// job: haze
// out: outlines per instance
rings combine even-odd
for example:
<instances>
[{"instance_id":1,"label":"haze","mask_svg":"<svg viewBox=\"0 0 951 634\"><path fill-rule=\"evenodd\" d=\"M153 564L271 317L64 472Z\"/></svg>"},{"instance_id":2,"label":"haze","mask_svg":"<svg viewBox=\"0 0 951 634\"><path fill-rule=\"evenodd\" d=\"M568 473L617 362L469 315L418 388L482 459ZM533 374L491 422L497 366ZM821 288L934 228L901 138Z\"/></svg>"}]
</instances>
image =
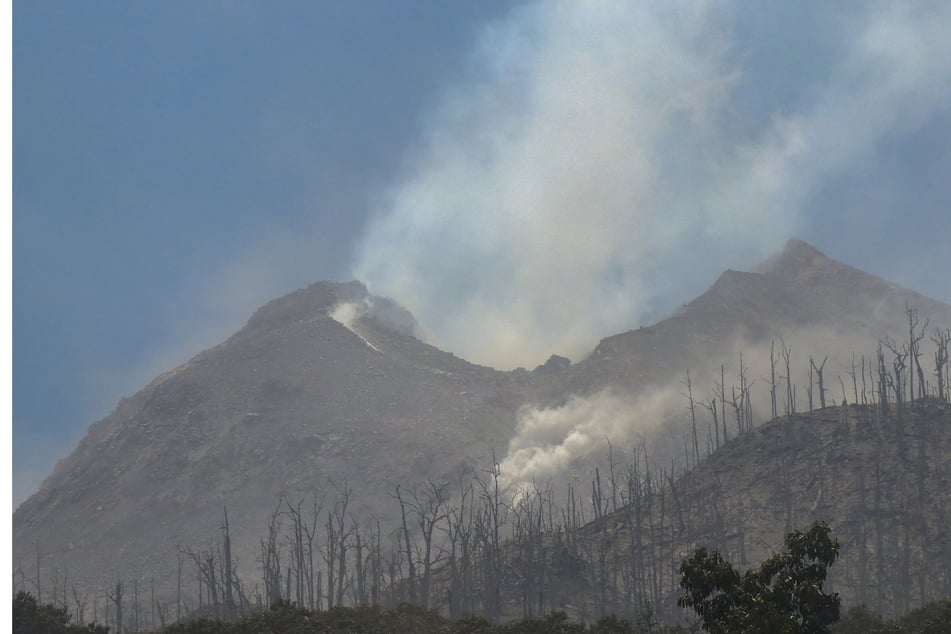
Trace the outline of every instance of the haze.
<instances>
[{"instance_id":1,"label":"haze","mask_svg":"<svg viewBox=\"0 0 951 634\"><path fill-rule=\"evenodd\" d=\"M229 335L264 301L311 281L355 276L411 309L433 343L469 359L498 367L533 366L555 352L578 359L603 336L658 319L700 291L727 267L748 268L796 234L838 259L945 301L950 299L951 190L945 182L951 163L951 10L944 3L799 5L756 2L563 3L423 3L139 4L58 2L14 5L14 501L29 495L91 422L154 376Z\"/></svg>"}]
</instances>

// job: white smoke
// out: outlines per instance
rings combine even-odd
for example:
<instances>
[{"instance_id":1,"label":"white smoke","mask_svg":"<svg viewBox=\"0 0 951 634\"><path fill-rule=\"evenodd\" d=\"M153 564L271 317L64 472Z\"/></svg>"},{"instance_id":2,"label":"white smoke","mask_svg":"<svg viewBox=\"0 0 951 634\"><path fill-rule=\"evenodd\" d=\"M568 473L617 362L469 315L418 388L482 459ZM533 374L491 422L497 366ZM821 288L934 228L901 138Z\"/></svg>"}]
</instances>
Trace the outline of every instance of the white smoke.
<instances>
[{"instance_id":1,"label":"white smoke","mask_svg":"<svg viewBox=\"0 0 951 634\"><path fill-rule=\"evenodd\" d=\"M612 387L588 396L574 395L557 407L524 406L519 413L515 432L500 466L503 483L512 490L530 489L533 482L569 479L593 465L603 464L610 443L620 464L637 451L643 451L656 466L683 468L694 452L685 369L681 376L655 376L653 384L624 392ZM795 396L790 409L799 412L809 411L810 387L813 410L825 405L876 401L871 392L875 387L874 368L878 338L871 334L816 327L799 329L770 341L751 342L740 338L724 344L723 355L697 360L690 369L691 381L690 396L694 399L699 453L706 456L708 447L718 444L707 436L716 429L709 407L715 398L720 426L725 419L730 439L739 434L733 402L740 384L740 355L756 426L772 418L770 392L772 380L776 381L777 414L783 415L787 408L783 346L790 352L790 374ZM880 337L889 336L898 341L907 334L907 323L902 321L903 308L891 309ZM922 342L923 365L934 388L927 360L933 357L933 346L927 341ZM947 328L948 315L921 316L939 328ZM822 368L824 394L820 395L817 368ZM727 402L721 402L719 386L722 382Z\"/></svg>"},{"instance_id":2,"label":"white smoke","mask_svg":"<svg viewBox=\"0 0 951 634\"><path fill-rule=\"evenodd\" d=\"M357 329L357 320L372 310L372 302L368 297L358 301L347 301L336 304L328 313L331 318L345 327L360 338L368 347L377 352L381 352L379 348L372 343L362 334Z\"/></svg>"},{"instance_id":3,"label":"white smoke","mask_svg":"<svg viewBox=\"0 0 951 634\"><path fill-rule=\"evenodd\" d=\"M531 366L556 352L577 358L606 334L632 327L699 288L726 266L744 267L775 250L804 224L808 197L876 148L887 136L915 130L951 103L951 38L947 38L951 4L862 3L816 11L851 12L842 45L816 64L799 108L750 121L742 116L744 61L730 26L743 4L666 0L654 2L585 2L552 0L521 7L483 33L467 74L436 106L404 175L370 223L358 251L354 273L376 293L396 297L418 317L436 344L495 367Z\"/></svg>"},{"instance_id":4,"label":"white smoke","mask_svg":"<svg viewBox=\"0 0 951 634\"><path fill-rule=\"evenodd\" d=\"M519 414L515 436L510 442L508 453L500 465L503 482L506 486L523 486L535 480L544 481L564 472L578 459L587 457L605 447L607 442L620 441L627 447L634 435L652 432L677 408L682 409L681 397L676 389L651 390L638 396L622 395L610 388L588 397L572 396L564 406L548 408L524 407Z\"/></svg>"}]
</instances>

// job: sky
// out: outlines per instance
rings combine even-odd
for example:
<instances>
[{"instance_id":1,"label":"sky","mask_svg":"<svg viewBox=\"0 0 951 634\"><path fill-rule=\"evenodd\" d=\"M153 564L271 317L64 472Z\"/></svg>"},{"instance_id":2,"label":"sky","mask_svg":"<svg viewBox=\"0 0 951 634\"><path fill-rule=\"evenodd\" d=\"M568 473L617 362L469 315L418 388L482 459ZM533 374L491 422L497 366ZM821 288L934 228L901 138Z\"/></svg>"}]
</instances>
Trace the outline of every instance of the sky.
<instances>
[{"instance_id":1,"label":"sky","mask_svg":"<svg viewBox=\"0 0 951 634\"><path fill-rule=\"evenodd\" d=\"M89 425L155 377L238 330L260 304L314 281L359 279L412 310L431 342L473 361L503 369L540 364L553 352L579 360L599 338L657 320L701 292L726 268L749 269L796 236L828 255L944 301L951 301L951 7L943 2L643 1L302 1L50 2L13 4L13 500L23 501L81 439Z\"/></svg>"}]
</instances>

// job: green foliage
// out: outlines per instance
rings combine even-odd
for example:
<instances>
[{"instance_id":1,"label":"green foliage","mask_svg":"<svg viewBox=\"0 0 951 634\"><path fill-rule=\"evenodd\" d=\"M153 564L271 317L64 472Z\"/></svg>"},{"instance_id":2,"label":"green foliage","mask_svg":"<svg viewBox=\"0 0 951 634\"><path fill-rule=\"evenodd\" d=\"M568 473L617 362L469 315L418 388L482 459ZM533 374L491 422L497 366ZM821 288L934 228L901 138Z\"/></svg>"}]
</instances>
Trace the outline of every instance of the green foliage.
<instances>
[{"instance_id":1,"label":"green foliage","mask_svg":"<svg viewBox=\"0 0 951 634\"><path fill-rule=\"evenodd\" d=\"M35 632L65 632L70 620L69 615L65 609L57 608L50 604L40 605L34 596L21 590L14 599L13 610L13 630L15 634L29 634Z\"/></svg>"},{"instance_id":2,"label":"green foliage","mask_svg":"<svg viewBox=\"0 0 951 634\"><path fill-rule=\"evenodd\" d=\"M266 612L246 617L234 623L201 619L171 626L166 631L173 634L320 634L341 632L351 634L648 634L674 633L684 631L676 628L633 626L624 619L612 616L603 618L591 626L571 621L564 612L553 612L543 617L502 624L493 624L479 616L466 616L453 623L434 611L405 603L392 611L377 607L336 607L326 611L314 612L296 607L285 601L276 603Z\"/></svg>"},{"instance_id":3,"label":"green foliage","mask_svg":"<svg viewBox=\"0 0 951 634\"><path fill-rule=\"evenodd\" d=\"M451 634L493 634L497 629L483 617L479 616L464 616L454 623L451 630Z\"/></svg>"},{"instance_id":4,"label":"green foliage","mask_svg":"<svg viewBox=\"0 0 951 634\"><path fill-rule=\"evenodd\" d=\"M171 626L165 631L175 634L316 634L344 632L352 634L430 634L449 632L450 623L433 611L406 604L394 610L388 610L378 607L335 607L325 611L315 612L298 607L285 600L274 603L268 611L246 617L233 623L206 619L199 619ZM464 631L475 633L482 630L473 629Z\"/></svg>"},{"instance_id":5,"label":"green foliage","mask_svg":"<svg viewBox=\"0 0 951 634\"><path fill-rule=\"evenodd\" d=\"M678 602L680 606L693 608L700 618L705 630L714 634L731 634L769 632L780 634L820 634L828 632L839 617L840 600L837 594L825 594L822 589L829 567L838 557L838 543L830 534L829 526L817 522L805 533L795 531L787 535L785 541L786 551L770 557L758 569L748 571L742 576L717 553L701 548L681 564L681 585L685 592Z\"/></svg>"},{"instance_id":6,"label":"green foliage","mask_svg":"<svg viewBox=\"0 0 951 634\"><path fill-rule=\"evenodd\" d=\"M627 634L634 631L629 622L625 619L612 615L603 617L596 622L589 631L593 633L602 634Z\"/></svg>"},{"instance_id":7,"label":"green foliage","mask_svg":"<svg viewBox=\"0 0 951 634\"><path fill-rule=\"evenodd\" d=\"M236 631L233 624L223 621L206 618L199 618L184 623L180 623L169 626L165 631L176 634L231 634Z\"/></svg>"},{"instance_id":8,"label":"green foliage","mask_svg":"<svg viewBox=\"0 0 951 634\"><path fill-rule=\"evenodd\" d=\"M588 630L584 624L570 622L565 612L555 611L542 618L534 619L526 619L522 621L504 625L500 631L506 634L514 633L521 634L582 634Z\"/></svg>"},{"instance_id":9,"label":"green foliage","mask_svg":"<svg viewBox=\"0 0 951 634\"><path fill-rule=\"evenodd\" d=\"M862 605L852 607L831 630L835 634L951 634L951 598L928 604L909 613L897 620L885 621L866 606Z\"/></svg>"},{"instance_id":10,"label":"green foliage","mask_svg":"<svg viewBox=\"0 0 951 634\"><path fill-rule=\"evenodd\" d=\"M58 608L51 604L40 604L37 599L27 592L19 591L15 597L13 603L13 626L12 630L14 634L108 634L109 628L99 625L91 624L87 626L82 626L70 624L71 618L66 608Z\"/></svg>"},{"instance_id":11,"label":"green foliage","mask_svg":"<svg viewBox=\"0 0 951 634\"><path fill-rule=\"evenodd\" d=\"M913 611L900 620L899 625L903 628L901 632L919 632L923 634L951 634L951 598L934 602Z\"/></svg>"},{"instance_id":12,"label":"green foliage","mask_svg":"<svg viewBox=\"0 0 951 634\"><path fill-rule=\"evenodd\" d=\"M832 631L836 634L886 634L895 631L886 625L881 617L873 612L866 605L857 605L851 607L834 627Z\"/></svg>"}]
</instances>

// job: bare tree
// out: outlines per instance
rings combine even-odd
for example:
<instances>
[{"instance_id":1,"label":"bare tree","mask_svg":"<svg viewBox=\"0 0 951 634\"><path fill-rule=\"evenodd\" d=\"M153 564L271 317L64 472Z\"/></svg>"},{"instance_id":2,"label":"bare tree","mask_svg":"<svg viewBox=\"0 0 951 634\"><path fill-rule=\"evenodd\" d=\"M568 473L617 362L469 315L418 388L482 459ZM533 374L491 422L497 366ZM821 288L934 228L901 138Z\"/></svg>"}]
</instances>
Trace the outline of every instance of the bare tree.
<instances>
[{"instance_id":1,"label":"bare tree","mask_svg":"<svg viewBox=\"0 0 951 634\"><path fill-rule=\"evenodd\" d=\"M818 384L818 391L820 402L820 408L826 408L826 390L824 385L823 372L824 367L829 356L825 356L822 361L818 366L810 356L810 363L811 367L816 373Z\"/></svg>"},{"instance_id":2,"label":"bare tree","mask_svg":"<svg viewBox=\"0 0 951 634\"><path fill-rule=\"evenodd\" d=\"M702 402L701 405L711 413L713 419L714 429L715 450L720 448L720 436L716 398L712 398L710 403ZM708 453L712 452L714 448L712 445L709 449Z\"/></svg>"},{"instance_id":3,"label":"bare tree","mask_svg":"<svg viewBox=\"0 0 951 634\"><path fill-rule=\"evenodd\" d=\"M375 520L375 528L373 554L371 569L372 580L371 591L371 600L373 605L382 605L382 593L384 585L384 576L383 572L384 557L382 543L382 532L380 520Z\"/></svg>"},{"instance_id":4,"label":"bare tree","mask_svg":"<svg viewBox=\"0 0 951 634\"><path fill-rule=\"evenodd\" d=\"M413 558L414 554L411 536L408 525L407 512L408 502L402 498L401 487L399 483L395 488L394 496L399 503L401 516L401 533L405 548L404 553L407 559L408 573L409 602L414 604L418 603L416 571Z\"/></svg>"},{"instance_id":5,"label":"bare tree","mask_svg":"<svg viewBox=\"0 0 951 634\"><path fill-rule=\"evenodd\" d=\"M302 510L303 500L299 500L295 506L286 501L287 513L291 520L291 532L289 539L291 546L291 563L296 579L296 604L302 607L309 605L307 598L308 579L309 569L307 549L305 545L305 533L308 533L308 526L304 518Z\"/></svg>"},{"instance_id":6,"label":"bare tree","mask_svg":"<svg viewBox=\"0 0 951 634\"><path fill-rule=\"evenodd\" d=\"M500 577L502 570L501 529L506 520L505 509L500 482L501 472L500 466L493 450L492 457L493 465L490 474L491 478L488 482L480 478L475 479L481 490L482 509L477 517L476 532L482 551L484 599L484 615L491 620L501 614L501 581Z\"/></svg>"},{"instance_id":7,"label":"bare tree","mask_svg":"<svg viewBox=\"0 0 951 634\"><path fill-rule=\"evenodd\" d=\"M813 390L814 392L814 365L812 357L810 355L810 363L808 373L807 405L807 411L813 411L814 407Z\"/></svg>"},{"instance_id":8,"label":"bare tree","mask_svg":"<svg viewBox=\"0 0 951 634\"><path fill-rule=\"evenodd\" d=\"M122 634L123 623L122 618L122 601L124 593L121 578L116 583L114 592L106 591L106 596L115 605L115 614L116 634Z\"/></svg>"},{"instance_id":9,"label":"bare tree","mask_svg":"<svg viewBox=\"0 0 951 634\"><path fill-rule=\"evenodd\" d=\"M36 571L35 584L37 595L37 599L38 603L42 603L41 573L41 554L39 542L35 541L36 565Z\"/></svg>"},{"instance_id":10,"label":"bare tree","mask_svg":"<svg viewBox=\"0 0 951 634\"><path fill-rule=\"evenodd\" d=\"M461 473L459 479L460 497L458 506L452 506L448 509L446 525L443 529L449 541L449 569L450 573L449 604L450 618L457 619L464 613L471 612L472 578L472 569L473 491L472 482L464 482Z\"/></svg>"},{"instance_id":11,"label":"bare tree","mask_svg":"<svg viewBox=\"0 0 951 634\"><path fill-rule=\"evenodd\" d=\"M429 608L431 582L433 565L439 562L439 558L434 557L433 550L433 538L434 532L439 525L447 519L448 483L437 484L429 480L423 487L422 493L418 492L415 487L411 490L412 500L410 506L417 519L422 541L422 553L417 557L417 561L422 568L422 575L419 586L420 598L420 605Z\"/></svg>"},{"instance_id":12,"label":"bare tree","mask_svg":"<svg viewBox=\"0 0 951 634\"><path fill-rule=\"evenodd\" d=\"M903 422L905 386L908 382L905 377L905 372L909 355L907 345L903 345L900 349L896 343L893 343L887 339L884 342L885 347L893 353L892 367L893 373L890 383L893 395L895 396L897 415L897 422L899 426L899 443L901 443L903 435L901 431L901 426Z\"/></svg>"},{"instance_id":13,"label":"bare tree","mask_svg":"<svg viewBox=\"0 0 951 634\"><path fill-rule=\"evenodd\" d=\"M592 509L595 519L601 518L605 512L604 503L606 503L602 494L600 472L598 466L595 469L595 478L591 482L591 499Z\"/></svg>"},{"instance_id":14,"label":"bare tree","mask_svg":"<svg viewBox=\"0 0 951 634\"><path fill-rule=\"evenodd\" d=\"M697 431L696 414L696 404L692 394L692 384L689 369L686 372L686 377L681 383L687 388L687 394L681 394L688 399L688 407L691 415L692 433L694 460L694 466L700 462L700 458Z\"/></svg>"},{"instance_id":15,"label":"bare tree","mask_svg":"<svg viewBox=\"0 0 951 634\"><path fill-rule=\"evenodd\" d=\"M882 416L887 416L889 412L888 390L891 384L891 378L886 366L884 351L884 341L880 340L877 350L878 372L878 385L877 389L880 409Z\"/></svg>"},{"instance_id":16,"label":"bare tree","mask_svg":"<svg viewBox=\"0 0 951 634\"><path fill-rule=\"evenodd\" d=\"M75 607L75 611L74 615L77 620L79 625L84 625L86 606L88 602L88 592L84 592L81 597L74 583L72 586L72 593Z\"/></svg>"},{"instance_id":17,"label":"bare tree","mask_svg":"<svg viewBox=\"0 0 951 634\"><path fill-rule=\"evenodd\" d=\"M278 535L280 531L280 509L283 504L283 499L279 499L277 507L268 518L268 532L266 538L262 538L260 546L261 550L260 561L262 567L265 598L268 607L281 598L281 573L280 550L278 539Z\"/></svg>"},{"instance_id":18,"label":"bare tree","mask_svg":"<svg viewBox=\"0 0 951 634\"><path fill-rule=\"evenodd\" d=\"M770 350L770 389L771 411L771 419L778 418L777 399L776 389L777 387L776 366L777 360L775 356L775 340L772 340Z\"/></svg>"},{"instance_id":19,"label":"bare tree","mask_svg":"<svg viewBox=\"0 0 951 634\"><path fill-rule=\"evenodd\" d=\"M728 442L728 435L726 421L726 408L725 375L725 367L721 363L721 378L719 382L715 382L714 394L719 397L720 407L720 420L722 424L723 440L724 445Z\"/></svg>"},{"instance_id":20,"label":"bare tree","mask_svg":"<svg viewBox=\"0 0 951 634\"><path fill-rule=\"evenodd\" d=\"M181 621L182 615L182 605L181 586L183 562L183 557L181 552L177 552L177 575L176 598L176 621Z\"/></svg>"},{"instance_id":21,"label":"bare tree","mask_svg":"<svg viewBox=\"0 0 951 634\"><path fill-rule=\"evenodd\" d=\"M368 601L368 585L367 581L368 567L372 557L372 527L370 533L371 543L365 542L364 535L361 531L358 522L354 521L354 587L354 601L356 605L366 605ZM364 556L364 550L368 552Z\"/></svg>"},{"instance_id":22,"label":"bare tree","mask_svg":"<svg viewBox=\"0 0 951 634\"><path fill-rule=\"evenodd\" d=\"M786 381L786 415L796 414L795 395L794 387L792 383L791 372L791 347L787 346L782 338L780 338L781 344L781 356L785 365L786 375L783 377Z\"/></svg>"},{"instance_id":23,"label":"bare tree","mask_svg":"<svg viewBox=\"0 0 951 634\"><path fill-rule=\"evenodd\" d=\"M223 568L222 573L222 578L224 594L224 605L226 618L230 620L235 620L237 613L233 592L235 579L233 574L234 568L232 557L231 548L230 527L228 517L227 508L223 506L223 522L221 527L223 542L222 548L221 563Z\"/></svg>"},{"instance_id":24,"label":"bare tree","mask_svg":"<svg viewBox=\"0 0 951 634\"><path fill-rule=\"evenodd\" d=\"M344 480L342 486L334 485L336 495L333 508L327 512L326 533L326 548L324 552L324 559L326 564L328 585L327 587L328 607L335 605L342 605L344 601L344 595L347 588L347 555L349 547L348 542L354 530L354 525L348 521L347 511L353 491Z\"/></svg>"},{"instance_id":25,"label":"bare tree","mask_svg":"<svg viewBox=\"0 0 951 634\"><path fill-rule=\"evenodd\" d=\"M948 380L949 358L949 344L951 344L951 329L937 329L931 339L935 344L935 374L937 382L937 398L944 400L949 400Z\"/></svg>"},{"instance_id":26,"label":"bare tree","mask_svg":"<svg viewBox=\"0 0 951 634\"><path fill-rule=\"evenodd\" d=\"M909 358L909 402L913 402L915 398L915 379L916 373L919 380L919 398L923 398L925 394L925 380L920 361L921 356L920 343L925 335L925 331L928 325L928 319L918 330L919 320L917 309L911 307L906 303L904 308L908 319L909 335L907 350Z\"/></svg>"},{"instance_id":27,"label":"bare tree","mask_svg":"<svg viewBox=\"0 0 951 634\"><path fill-rule=\"evenodd\" d=\"M219 583L216 565L218 558L216 549L212 542L207 550L196 551L190 548L181 551L190 558L195 565L200 589L203 584L207 590L207 596L210 602L215 618L220 618Z\"/></svg>"},{"instance_id":28,"label":"bare tree","mask_svg":"<svg viewBox=\"0 0 951 634\"><path fill-rule=\"evenodd\" d=\"M138 580L136 577L133 581L133 599L132 606L133 610L132 621L132 631L136 633L139 631L140 615L140 605L138 587Z\"/></svg>"}]
</instances>

